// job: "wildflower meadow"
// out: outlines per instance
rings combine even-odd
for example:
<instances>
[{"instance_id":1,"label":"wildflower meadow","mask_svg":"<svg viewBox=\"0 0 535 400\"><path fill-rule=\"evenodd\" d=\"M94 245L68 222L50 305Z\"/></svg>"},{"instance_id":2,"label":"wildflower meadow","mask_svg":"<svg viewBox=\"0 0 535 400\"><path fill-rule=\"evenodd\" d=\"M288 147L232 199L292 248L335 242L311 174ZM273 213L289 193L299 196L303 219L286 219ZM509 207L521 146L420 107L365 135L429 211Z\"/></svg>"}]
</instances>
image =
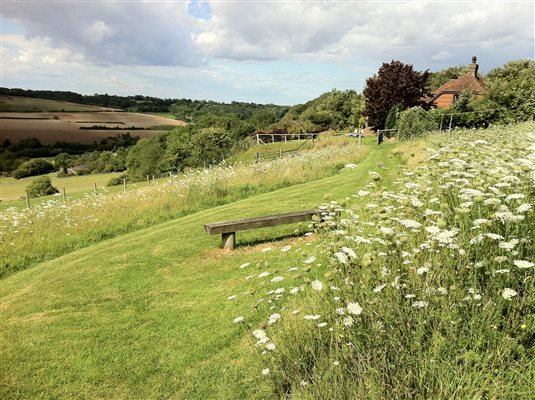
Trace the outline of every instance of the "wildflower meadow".
<instances>
[{"instance_id":1,"label":"wildflower meadow","mask_svg":"<svg viewBox=\"0 0 535 400\"><path fill-rule=\"evenodd\" d=\"M134 184L126 192L89 194L65 203L59 198L25 209L10 208L0 214L1 229L0 234L0 277L5 276L34 264L118 235L143 228L204 209L231 202L254 195L305 182L316 180L335 174L347 163L358 162L367 155L367 146L328 146L316 151L304 153L300 156L253 164L220 165L209 168L196 170L155 183L151 186L136 188Z\"/></svg>"},{"instance_id":2,"label":"wildflower meadow","mask_svg":"<svg viewBox=\"0 0 535 400\"><path fill-rule=\"evenodd\" d=\"M381 185L381 170L370 171L369 183L349 198L320 206L321 215L311 227L320 239L299 247L280 249L290 253L302 252L301 262L276 271L265 270L262 276L246 276L258 285L253 314L237 316L233 323L243 326L264 365L258 374L272 382L277 398L318 399L436 399L471 398L530 399L535 391L535 247L534 243L535 155L535 124L531 122L512 126L431 134L425 138L427 158L417 166L401 168L394 185Z\"/></svg>"}]
</instances>

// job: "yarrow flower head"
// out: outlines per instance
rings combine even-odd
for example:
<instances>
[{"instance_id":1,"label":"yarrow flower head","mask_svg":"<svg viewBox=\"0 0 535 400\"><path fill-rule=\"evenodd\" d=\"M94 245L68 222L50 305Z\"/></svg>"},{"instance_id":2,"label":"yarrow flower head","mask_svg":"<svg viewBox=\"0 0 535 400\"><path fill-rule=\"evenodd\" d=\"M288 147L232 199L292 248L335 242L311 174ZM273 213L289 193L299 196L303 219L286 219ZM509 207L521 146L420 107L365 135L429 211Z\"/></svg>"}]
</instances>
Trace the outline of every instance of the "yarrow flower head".
<instances>
[{"instance_id":1,"label":"yarrow flower head","mask_svg":"<svg viewBox=\"0 0 535 400\"><path fill-rule=\"evenodd\" d=\"M243 316L239 316L237 317L232 321L235 323L239 323L244 321L244 317Z\"/></svg>"},{"instance_id":2,"label":"yarrow flower head","mask_svg":"<svg viewBox=\"0 0 535 400\"><path fill-rule=\"evenodd\" d=\"M323 284L322 282L318 280L314 280L311 284L312 288L317 291L321 291L323 288Z\"/></svg>"}]
</instances>

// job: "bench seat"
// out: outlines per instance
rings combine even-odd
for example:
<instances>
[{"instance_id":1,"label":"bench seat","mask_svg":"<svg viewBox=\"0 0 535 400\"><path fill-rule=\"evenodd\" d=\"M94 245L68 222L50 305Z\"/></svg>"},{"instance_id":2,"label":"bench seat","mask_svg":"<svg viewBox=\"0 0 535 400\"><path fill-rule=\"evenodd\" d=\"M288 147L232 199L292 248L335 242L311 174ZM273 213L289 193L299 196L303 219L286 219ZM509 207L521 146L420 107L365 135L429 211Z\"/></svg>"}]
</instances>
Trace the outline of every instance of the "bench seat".
<instances>
[{"instance_id":1,"label":"bench seat","mask_svg":"<svg viewBox=\"0 0 535 400\"><path fill-rule=\"evenodd\" d=\"M204 226L206 233L211 235L218 234L222 234L222 238L221 247L228 250L234 249L235 243L235 235L237 231L248 230L287 224L312 220L313 216L318 214L318 211L314 210L307 210L281 214L258 217L244 219L232 221L219 222L206 224Z\"/></svg>"}]
</instances>

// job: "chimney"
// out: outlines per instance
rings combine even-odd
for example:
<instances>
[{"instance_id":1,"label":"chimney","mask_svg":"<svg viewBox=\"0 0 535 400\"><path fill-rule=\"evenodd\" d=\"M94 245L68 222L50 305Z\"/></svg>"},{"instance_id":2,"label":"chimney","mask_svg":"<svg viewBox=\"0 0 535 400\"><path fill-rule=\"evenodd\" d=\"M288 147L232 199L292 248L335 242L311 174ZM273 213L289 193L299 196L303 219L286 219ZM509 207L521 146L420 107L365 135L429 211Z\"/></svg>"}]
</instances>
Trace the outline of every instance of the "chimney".
<instances>
[{"instance_id":1,"label":"chimney","mask_svg":"<svg viewBox=\"0 0 535 400\"><path fill-rule=\"evenodd\" d=\"M477 78L478 70L479 67L477 63L477 57L475 56L472 57L472 62L469 66L469 72L471 72L474 77Z\"/></svg>"}]
</instances>

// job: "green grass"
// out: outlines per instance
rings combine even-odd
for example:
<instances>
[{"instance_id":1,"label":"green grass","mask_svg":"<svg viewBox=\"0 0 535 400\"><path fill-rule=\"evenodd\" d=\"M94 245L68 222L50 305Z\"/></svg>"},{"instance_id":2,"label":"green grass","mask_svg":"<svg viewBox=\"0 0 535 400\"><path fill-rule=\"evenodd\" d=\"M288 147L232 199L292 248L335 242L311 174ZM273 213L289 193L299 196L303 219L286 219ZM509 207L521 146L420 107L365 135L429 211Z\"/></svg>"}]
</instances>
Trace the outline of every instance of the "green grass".
<instances>
[{"instance_id":1,"label":"green grass","mask_svg":"<svg viewBox=\"0 0 535 400\"><path fill-rule=\"evenodd\" d=\"M330 145L341 145L345 143L351 144L356 143L355 139L346 138L345 136L339 136L325 135L314 141L314 143L310 140L294 140L286 142L279 142L257 145L251 147L245 151L233 156L228 159L228 163L236 163L240 162L247 163L251 163L255 161L256 153L265 153L294 150L302 146L300 150L301 152L305 152L314 148L319 148ZM375 140L368 138L362 141L363 144L372 144Z\"/></svg>"},{"instance_id":2,"label":"green grass","mask_svg":"<svg viewBox=\"0 0 535 400\"><path fill-rule=\"evenodd\" d=\"M68 196L80 195L84 193L94 192L94 185L96 182L98 190L102 190L111 178L120 175L121 173L94 174L61 178L58 178L56 173L47 174L51 179L53 186L60 190L65 189ZM13 200L20 200L25 198L25 188L37 177L29 177L18 180L12 178L0 177L0 197L2 201L2 206L19 206L25 202L12 203ZM32 199L33 202L40 202L55 198L53 195L48 197L39 199Z\"/></svg>"},{"instance_id":3,"label":"green grass","mask_svg":"<svg viewBox=\"0 0 535 400\"><path fill-rule=\"evenodd\" d=\"M285 269L300 257L297 253L259 252L259 248L269 245L276 249L289 242L308 250L303 238L276 240L295 232L293 225L237 233L238 249L230 254L217 249L220 237L204 235L203 223L316 207L326 200L343 198L352 194L368 181L368 169L377 169L377 162L383 162L386 185L395 174L398 158L389 156L392 146L386 145L379 148L375 147L356 169L346 169L331 177L278 190L200 212L146 229L105 241L15 274L3 280L0 298L1 344L2 355L0 397L5 398L75 398L94 399L99 398L266 399L272 396L271 383L259 376L262 366L241 327L231 322L234 317L251 312L250 306L243 302L229 302L226 298L234 293L242 297L253 285L243 280L243 271L237 267L245 262L252 262L251 273L266 270Z\"/></svg>"},{"instance_id":4,"label":"green grass","mask_svg":"<svg viewBox=\"0 0 535 400\"><path fill-rule=\"evenodd\" d=\"M34 98L11 96L0 96L0 112L71 112L104 111L107 109L105 108L62 101Z\"/></svg>"}]
</instances>

